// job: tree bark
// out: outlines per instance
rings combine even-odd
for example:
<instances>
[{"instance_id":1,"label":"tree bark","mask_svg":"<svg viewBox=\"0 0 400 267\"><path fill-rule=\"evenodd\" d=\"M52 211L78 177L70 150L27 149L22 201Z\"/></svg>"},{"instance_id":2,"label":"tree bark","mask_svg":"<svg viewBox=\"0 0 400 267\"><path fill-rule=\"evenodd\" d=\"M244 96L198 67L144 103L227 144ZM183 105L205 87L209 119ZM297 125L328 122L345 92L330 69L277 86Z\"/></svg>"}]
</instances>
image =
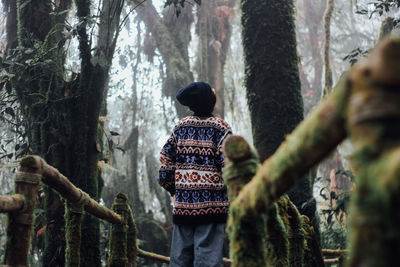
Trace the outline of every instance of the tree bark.
<instances>
[{"instance_id":1,"label":"tree bark","mask_svg":"<svg viewBox=\"0 0 400 267\"><path fill-rule=\"evenodd\" d=\"M147 153L145 159L146 167L149 180L150 190L154 192L160 202L161 208L166 218L166 225L170 225L172 221L172 211L171 198L168 192L164 190L159 185L156 180L158 176L158 172L157 171L156 166L160 166L159 165L156 159L153 155L153 151L150 151L150 153Z\"/></svg>"},{"instance_id":2,"label":"tree bark","mask_svg":"<svg viewBox=\"0 0 400 267\"><path fill-rule=\"evenodd\" d=\"M327 4L323 20L324 36L325 40L324 45L324 81L325 79L323 91L321 95L323 97L329 93L331 92L333 83L332 72L330 64L330 45L331 31L330 31L332 16L334 8L334 0L327 0Z\"/></svg>"},{"instance_id":3,"label":"tree bark","mask_svg":"<svg viewBox=\"0 0 400 267\"><path fill-rule=\"evenodd\" d=\"M77 13L81 23L77 30L81 61L81 73L76 75L76 79L69 82L64 81L65 72L64 67L65 57L62 35L64 21L67 13L63 12L59 15L52 15L52 13L66 10L70 7L71 1L19 0L17 4L17 36L19 49L14 55L21 65L11 65L9 70L16 74L11 83L17 93L19 101L23 109L30 148L32 152L40 155L72 180L74 184L79 186L97 200L101 188L98 173L97 161L100 154L97 150L98 117L108 79L108 74L118 34L119 21L123 0L114 1L104 0L99 28L100 37L97 48L92 50L86 27L87 18L90 14L90 0L76 0ZM58 196L46 189L46 216L48 225L52 225L46 232L44 259L45 266L62 266L64 262L64 208ZM82 262L84 266L100 266L100 255L98 247L99 230L96 218L84 216ZM15 28L12 20L7 28L10 32L6 35L13 36Z\"/></svg>"},{"instance_id":4,"label":"tree bark","mask_svg":"<svg viewBox=\"0 0 400 267\"><path fill-rule=\"evenodd\" d=\"M344 139L347 135L344 124L345 119L342 111L348 96L345 89L345 80L343 79L336 87L332 95L319 106L308 118L299 125L293 133L287 136L286 140L279 148L274 155L264 162L257 172L252 181L245 186L236 200L232 202L232 205L238 205L248 211L249 218L253 216L255 211L259 211L265 209L269 204L274 202L286 191L316 163L334 149L336 145ZM307 140L307 142L298 142L298 140ZM247 218L246 214L242 215Z\"/></svg>"},{"instance_id":5,"label":"tree bark","mask_svg":"<svg viewBox=\"0 0 400 267\"><path fill-rule=\"evenodd\" d=\"M5 52L6 51L10 51L10 49L14 49L18 44L17 41L17 6L16 1L10 0L3 0L3 8L7 15L6 29L7 35L7 43Z\"/></svg>"},{"instance_id":6,"label":"tree bark","mask_svg":"<svg viewBox=\"0 0 400 267\"><path fill-rule=\"evenodd\" d=\"M34 210L37 200L37 195L39 188L40 181L42 177L40 168L30 168L33 166L26 165L24 161L22 161L19 171L16 175L15 184L15 193L24 196L25 202L24 208L21 210L9 213L7 226L7 242L4 260L4 264L8 266L28 266L28 253L31 245L31 241L33 233L34 215Z\"/></svg>"},{"instance_id":7,"label":"tree bark","mask_svg":"<svg viewBox=\"0 0 400 267\"><path fill-rule=\"evenodd\" d=\"M292 131L303 118L303 104L300 85L294 19L294 7L293 0L279 0L259 1L241 0L242 14L242 30L245 61L245 82L253 132L254 144L260 156L261 162L273 154L284 139L286 135ZM307 175L295 185L288 194L290 198L301 212L306 214L312 221L315 216L315 204L306 211L302 210L302 204L312 200L312 192L309 175Z\"/></svg>"},{"instance_id":8,"label":"tree bark","mask_svg":"<svg viewBox=\"0 0 400 267\"><path fill-rule=\"evenodd\" d=\"M186 35L190 33L189 29L193 19L191 13L191 5L186 5L182 13L178 19L172 23L172 29L167 27L167 25L157 12L151 1L147 1L138 7L138 16L145 24L148 32L151 32L152 36L155 40L158 49L163 59L166 69L166 79L163 86L163 95L171 97L174 101L178 116L181 118L190 114L189 110L177 101L175 101L175 96L179 89L180 89L192 82L193 82L193 75L190 69L190 65L188 60L187 51L190 38ZM183 30L184 34L178 32L177 30L174 36L173 32L177 27ZM179 36L176 35L177 32Z\"/></svg>"},{"instance_id":9,"label":"tree bark","mask_svg":"<svg viewBox=\"0 0 400 267\"><path fill-rule=\"evenodd\" d=\"M24 207L25 203L25 200L23 195L17 194L13 194L15 195L5 196L0 196L0 212L4 213L5 212L11 212L20 210Z\"/></svg>"},{"instance_id":10,"label":"tree bark","mask_svg":"<svg viewBox=\"0 0 400 267\"><path fill-rule=\"evenodd\" d=\"M213 114L223 118L224 114L224 67L227 53L229 48L230 42L232 24L231 23L234 12L233 8L237 0L223 0L221 1L206 1L202 3L197 12L198 17L198 21L196 26L196 30L199 40L198 56L197 61L197 70L199 74L199 80L207 82L216 90L217 97L217 101Z\"/></svg>"}]
</instances>

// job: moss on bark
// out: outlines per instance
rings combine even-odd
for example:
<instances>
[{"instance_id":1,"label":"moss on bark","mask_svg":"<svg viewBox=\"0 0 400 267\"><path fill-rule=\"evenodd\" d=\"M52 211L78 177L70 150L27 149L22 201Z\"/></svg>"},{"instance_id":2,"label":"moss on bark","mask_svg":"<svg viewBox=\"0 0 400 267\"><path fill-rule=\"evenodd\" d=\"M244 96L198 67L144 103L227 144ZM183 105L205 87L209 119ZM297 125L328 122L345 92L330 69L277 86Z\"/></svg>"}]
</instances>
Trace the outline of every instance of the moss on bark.
<instances>
[{"instance_id":1,"label":"moss on bark","mask_svg":"<svg viewBox=\"0 0 400 267\"><path fill-rule=\"evenodd\" d=\"M32 162L30 161L22 160L21 166L18 173L16 174L15 185L15 193L23 195L25 199L25 204L22 210L11 212L8 215L6 249L3 264L9 266L28 266L28 253L30 248L33 231L34 216L33 214L36 203L40 180L42 176L41 171L41 163L37 161Z\"/></svg>"},{"instance_id":2,"label":"moss on bark","mask_svg":"<svg viewBox=\"0 0 400 267\"><path fill-rule=\"evenodd\" d=\"M327 4L323 19L324 36L325 40L324 45L324 78L325 80L323 90L321 96L322 98L326 95L331 92L333 80L332 79L332 72L330 64L330 43L331 33L330 29L333 11L334 9L334 0L327 0Z\"/></svg>"},{"instance_id":3,"label":"moss on bark","mask_svg":"<svg viewBox=\"0 0 400 267\"><path fill-rule=\"evenodd\" d=\"M123 217L123 224L113 224L111 227L110 241L109 242L110 253L108 261L108 267L124 267L128 266L128 254L127 256L128 249L127 240L129 225L128 227L128 223L131 214L130 209L128 204L126 195L119 193L116 197L112 206L112 209Z\"/></svg>"},{"instance_id":4,"label":"moss on bark","mask_svg":"<svg viewBox=\"0 0 400 267\"><path fill-rule=\"evenodd\" d=\"M254 144L260 156L260 160L263 161L273 154L284 140L286 135L292 131L303 118L303 103L299 76L297 48L294 19L294 0L289 0L241 0L242 16L242 29L245 64L245 82L251 119ZM312 199L310 176L306 174L303 179L296 184L288 194L300 211L302 204ZM312 208L306 211L308 216L314 218L315 204Z\"/></svg>"},{"instance_id":5,"label":"moss on bark","mask_svg":"<svg viewBox=\"0 0 400 267\"><path fill-rule=\"evenodd\" d=\"M353 145L352 165L355 172L357 185L351 205L350 216L351 231L349 260L346 266L397 266L400 262L397 255L400 250L400 233L399 229L400 219L398 208L400 204L400 99L400 38L386 40L373 50L367 59L353 66L347 75L343 77L332 94L328 96L306 120L301 123L279 148L274 155L264 162L250 182L246 184L231 204L232 215L236 225L251 221L261 213L266 211L310 168L325 156L349 134Z\"/></svg>"},{"instance_id":6,"label":"moss on bark","mask_svg":"<svg viewBox=\"0 0 400 267\"><path fill-rule=\"evenodd\" d=\"M65 267L80 267L80 260L81 238L81 227L83 212L83 205L80 204L76 205L67 202L65 206L66 228L66 254L65 259L66 257Z\"/></svg>"},{"instance_id":7,"label":"moss on bark","mask_svg":"<svg viewBox=\"0 0 400 267\"><path fill-rule=\"evenodd\" d=\"M231 205L227 228L231 242L230 252L233 266L305 266L305 240L303 226L303 222L299 212L287 195L283 195L273 203L251 217L242 219L243 211L239 205ZM229 136L224 144L224 153L228 160L226 166L223 170L223 177L228 187L230 200L235 202L235 198L239 195L241 190L250 180L254 175L258 167L258 157L256 153L242 137L236 136Z\"/></svg>"}]
</instances>

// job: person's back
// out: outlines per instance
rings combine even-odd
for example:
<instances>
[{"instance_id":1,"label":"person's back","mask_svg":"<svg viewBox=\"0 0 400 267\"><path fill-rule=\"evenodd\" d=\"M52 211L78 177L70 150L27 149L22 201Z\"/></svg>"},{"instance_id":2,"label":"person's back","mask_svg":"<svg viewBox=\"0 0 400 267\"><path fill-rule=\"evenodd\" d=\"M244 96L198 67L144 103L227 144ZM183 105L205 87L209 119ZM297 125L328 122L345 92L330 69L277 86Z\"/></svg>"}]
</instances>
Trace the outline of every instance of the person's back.
<instances>
[{"instance_id":1,"label":"person's back","mask_svg":"<svg viewBox=\"0 0 400 267\"><path fill-rule=\"evenodd\" d=\"M174 224L174 230L171 248L171 266L220 266L222 258L222 249L224 232L229 206L226 187L222 179L221 170L223 166L224 157L221 152L223 139L231 132L229 125L222 119L212 116L212 110L215 104L215 95L207 83L193 83L179 92L177 98L182 104L187 105L194 111L195 115L182 118L174 128L173 132L161 151L161 166L158 181L174 198L173 220Z\"/></svg>"}]
</instances>

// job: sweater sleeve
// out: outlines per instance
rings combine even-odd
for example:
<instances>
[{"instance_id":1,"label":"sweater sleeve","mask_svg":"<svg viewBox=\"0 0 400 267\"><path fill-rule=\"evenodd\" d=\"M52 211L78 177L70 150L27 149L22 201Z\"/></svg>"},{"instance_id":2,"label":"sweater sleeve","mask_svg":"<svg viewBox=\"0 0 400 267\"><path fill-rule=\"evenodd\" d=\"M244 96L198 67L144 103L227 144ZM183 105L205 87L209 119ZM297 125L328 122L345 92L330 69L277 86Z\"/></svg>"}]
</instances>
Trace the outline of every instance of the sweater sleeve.
<instances>
[{"instance_id":1,"label":"sweater sleeve","mask_svg":"<svg viewBox=\"0 0 400 267\"><path fill-rule=\"evenodd\" d=\"M230 135L232 134L232 132L231 128L228 128L222 136L218 143L218 145L216 155L216 164L219 169L222 169L224 166L224 156L222 152L223 141Z\"/></svg>"},{"instance_id":2,"label":"sweater sleeve","mask_svg":"<svg viewBox=\"0 0 400 267\"><path fill-rule=\"evenodd\" d=\"M163 147L160 153L160 160L161 166L159 171L158 182L163 188L169 192L172 197L175 193L175 168L176 146L176 141L173 133Z\"/></svg>"}]
</instances>

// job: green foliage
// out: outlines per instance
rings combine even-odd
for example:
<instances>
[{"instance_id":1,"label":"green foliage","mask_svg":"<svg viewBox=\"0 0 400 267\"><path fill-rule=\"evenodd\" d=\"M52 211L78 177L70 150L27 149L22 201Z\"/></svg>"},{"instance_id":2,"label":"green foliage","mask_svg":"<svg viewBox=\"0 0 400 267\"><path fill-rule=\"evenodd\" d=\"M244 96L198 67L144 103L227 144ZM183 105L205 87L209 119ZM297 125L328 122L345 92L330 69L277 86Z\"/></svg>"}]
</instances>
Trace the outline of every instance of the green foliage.
<instances>
[{"instance_id":1,"label":"green foliage","mask_svg":"<svg viewBox=\"0 0 400 267\"><path fill-rule=\"evenodd\" d=\"M375 0L377 1L372 1L368 3L360 9L356 11L357 14L366 15L370 18L375 14L377 14L381 17L385 12L389 12L391 9L400 7L400 0ZM371 12L369 8L371 5L373 8Z\"/></svg>"},{"instance_id":2,"label":"green foliage","mask_svg":"<svg viewBox=\"0 0 400 267\"><path fill-rule=\"evenodd\" d=\"M349 54L344 57L343 60L347 61L351 64L349 65L353 65L358 62L361 58L363 58L368 55L369 51L370 50L363 50L359 48L355 48L357 49L352 50Z\"/></svg>"},{"instance_id":3,"label":"green foliage","mask_svg":"<svg viewBox=\"0 0 400 267\"><path fill-rule=\"evenodd\" d=\"M336 249L345 249L348 232L347 223L350 201L351 191L344 191L337 193L335 191L331 191L329 186L321 187L319 194L328 205L320 210L321 234L321 244L323 248ZM340 175L348 177L352 181L354 180L354 176L352 172L348 170L340 170L335 173L336 177ZM328 178L323 178L319 177L317 180L324 179L330 181Z\"/></svg>"},{"instance_id":4,"label":"green foliage","mask_svg":"<svg viewBox=\"0 0 400 267\"><path fill-rule=\"evenodd\" d=\"M181 12L184 7L185 3L187 3L192 5L194 4L187 0L166 0L164 6L165 7L169 7L167 6L173 5L175 9L175 13L177 17L179 16ZM197 5L201 5L202 0L193 0Z\"/></svg>"}]
</instances>

